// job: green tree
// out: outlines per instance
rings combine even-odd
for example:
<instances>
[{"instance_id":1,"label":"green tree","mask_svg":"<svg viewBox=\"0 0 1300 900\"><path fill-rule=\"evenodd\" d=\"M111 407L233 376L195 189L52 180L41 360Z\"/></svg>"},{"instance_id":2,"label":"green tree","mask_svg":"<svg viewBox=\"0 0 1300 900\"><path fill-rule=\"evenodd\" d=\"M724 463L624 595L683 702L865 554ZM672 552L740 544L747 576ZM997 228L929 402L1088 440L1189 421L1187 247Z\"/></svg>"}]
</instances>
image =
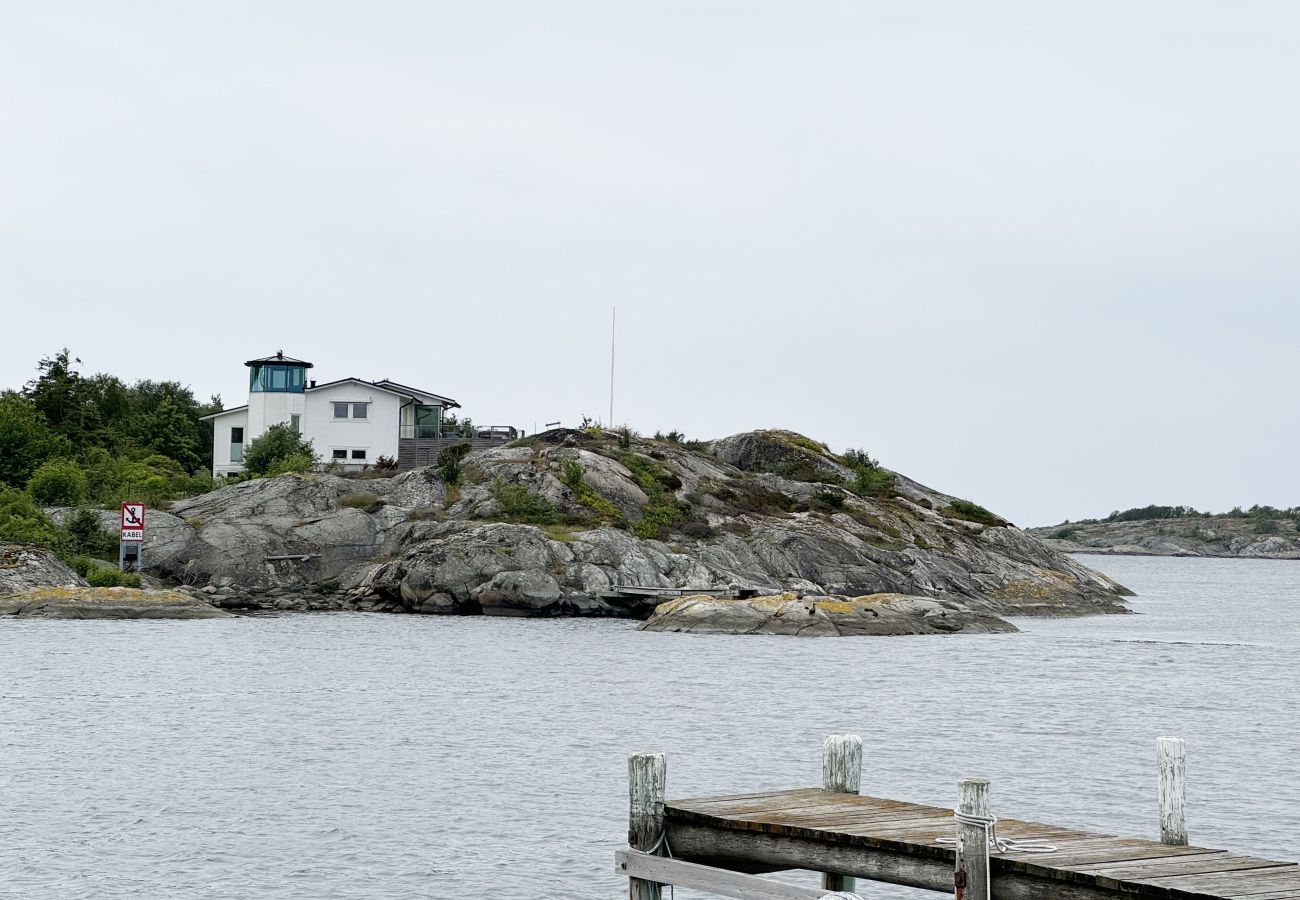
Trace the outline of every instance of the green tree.
<instances>
[{"instance_id":1,"label":"green tree","mask_svg":"<svg viewBox=\"0 0 1300 900\"><path fill-rule=\"evenodd\" d=\"M37 503L43 506L77 506L85 501L88 491L88 484L86 476L79 465L74 461L66 459L53 459L43 464L32 476L27 486L28 492Z\"/></svg>"},{"instance_id":2,"label":"green tree","mask_svg":"<svg viewBox=\"0 0 1300 900\"><path fill-rule=\"evenodd\" d=\"M163 397L153 409L139 418L136 427L141 435L143 445L176 461L188 472L193 472L198 468L202 460L198 445L200 431L197 416L184 412L171 397Z\"/></svg>"},{"instance_id":3,"label":"green tree","mask_svg":"<svg viewBox=\"0 0 1300 900\"><path fill-rule=\"evenodd\" d=\"M66 438L53 432L32 401L18 394L6 393L0 396L0 482L15 487L23 487L35 471L48 460L56 457L73 455L72 445Z\"/></svg>"},{"instance_id":4,"label":"green tree","mask_svg":"<svg viewBox=\"0 0 1300 900\"><path fill-rule=\"evenodd\" d=\"M244 466L247 472L256 476L282 474L288 471L307 471L319 463L312 444L306 440L288 423L281 423L273 426L248 444L244 451Z\"/></svg>"},{"instance_id":5,"label":"green tree","mask_svg":"<svg viewBox=\"0 0 1300 900\"><path fill-rule=\"evenodd\" d=\"M37 365L39 376L27 384L25 392L54 431L65 436L78 446L93 442L102 425L89 385L75 368L80 362L79 358L72 357L68 349L64 348L53 356L41 360Z\"/></svg>"}]
</instances>

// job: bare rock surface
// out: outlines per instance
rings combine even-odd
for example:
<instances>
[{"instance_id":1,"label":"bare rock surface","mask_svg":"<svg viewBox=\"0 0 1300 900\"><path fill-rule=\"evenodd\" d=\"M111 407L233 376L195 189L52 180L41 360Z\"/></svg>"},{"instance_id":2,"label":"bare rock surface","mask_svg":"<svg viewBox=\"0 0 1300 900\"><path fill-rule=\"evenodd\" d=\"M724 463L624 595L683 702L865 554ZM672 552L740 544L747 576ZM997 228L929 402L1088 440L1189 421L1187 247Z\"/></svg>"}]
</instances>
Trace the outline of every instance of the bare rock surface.
<instances>
[{"instance_id":1,"label":"bare rock surface","mask_svg":"<svg viewBox=\"0 0 1300 900\"><path fill-rule=\"evenodd\" d=\"M855 463L798 434L771 430L691 445L608 433L556 429L509 446L471 453L460 462L460 478L448 485L436 466L385 478L353 479L327 475L289 475L235 484L147 515L145 572L202 591L211 603L222 608L357 609L433 614L649 616L655 601L620 595L619 586L701 589L748 588L772 596L783 592L854 597L882 593L926 597L994 615L1069 615L1123 611L1124 588L981 508L883 469L884 486L869 493L857 487Z\"/></svg>"},{"instance_id":2,"label":"bare rock surface","mask_svg":"<svg viewBox=\"0 0 1300 900\"><path fill-rule=\"evenodd\" d=\"M753 634L813 636L956 634L1016 632L1016 628L1006 621L955 602L898 594L879 594L850 598L806 596L789 593L742 599L702 595L677 598L659 605L641 630L714 634Z\"/></svg>"},{"instance_id":3,"label":"bare rock surface","mask_svg":"<svg viewBox=\"0 0 1300 900\"><path fill-rule=\"evenodd\" d=\"M198 619L227 618L230 614L215 608L183 591L123 588L61 587L39 587L0 595L0 614L28 618L67 619Z\"/></svg>"},{"instance_id":4,"label":"bare rock surface","mask_svg":"<svg viewBox=\"0 0 1300 900\"><path fill-rule=\"evenodd\" d=\"M28 545L0 543L0 596L36 588L59 587L87 587L88 583L49 551L43 548Z\"/></svg>"}]
</instances>

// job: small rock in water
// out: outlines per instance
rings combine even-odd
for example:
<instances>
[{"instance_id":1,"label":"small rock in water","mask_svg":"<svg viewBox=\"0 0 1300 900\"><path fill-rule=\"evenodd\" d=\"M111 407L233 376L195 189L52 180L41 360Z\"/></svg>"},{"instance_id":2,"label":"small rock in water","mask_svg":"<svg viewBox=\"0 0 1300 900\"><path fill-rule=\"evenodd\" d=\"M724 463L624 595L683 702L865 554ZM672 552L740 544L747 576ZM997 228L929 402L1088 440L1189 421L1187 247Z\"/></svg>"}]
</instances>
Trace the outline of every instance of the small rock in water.
<instances>
[{"instance_id":1,"label":"small rock in water","mask_svg":"<svg viewBox=\"0 0 1300 900\"><path fill-rule=\"evenodd\" d=\"M1018 631L1015 626L996 616L976 611L955 602L901 594L878 594L849 598L818 596L787 594L740 599L702 595L681 597L659 605L650 619L641 626L642 630L721 634L766 634L815 636L1001 633Z\"/></svg>"}]
</instances>

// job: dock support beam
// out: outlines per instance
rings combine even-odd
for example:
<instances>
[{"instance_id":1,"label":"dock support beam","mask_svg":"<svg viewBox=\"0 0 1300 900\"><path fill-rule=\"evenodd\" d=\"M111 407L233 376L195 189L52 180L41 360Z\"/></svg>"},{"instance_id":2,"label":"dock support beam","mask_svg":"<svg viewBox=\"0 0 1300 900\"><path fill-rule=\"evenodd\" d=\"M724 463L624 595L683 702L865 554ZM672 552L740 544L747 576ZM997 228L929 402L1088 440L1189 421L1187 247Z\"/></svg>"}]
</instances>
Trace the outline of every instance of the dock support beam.
<instances>
[{"instance_id":1,"label":"dock support beam","mask_svg":"<svg viewBox=\"0 0 1300 900\"><path fill-rule=\"evenodd\" d=\"M860 790L862 762L862 738L857 735L831 735L826 738L823 745L823 780L822 789L829 792L859 794ZM853 877L834 873L823 873L821 886L828 891L853 892L857 883Z\"/></svg>"},{"instance_id":2,"label":"dock support beam","mask_svg":"<svg viewBox=\"0 0 1300 900\"><path fill-rule=\"evenodd\" d=\"M628 762L629 788L629 821L628 842L631 849L649 853L657 852L664 833L664 808L666 789L666 757L662 754L641 753L630 755ZM629 878L629 900L662 900L661 884L636 878Z\"/></svg>"},{"instance_id":3,"label":"dock support beam","mask_svg":"<svg viewBox=\"0 0 1300 900\"><path fill-rule=\"evenodd\" d=\"M956 829L957 833L956 868L954 878L956 900L990 900L989 861L989 832L987 824L959 822ZM991 809L989 799L989 781L981 778L966 778L959 783L960 798L957 810L960 815L986 821L991 820Z\"/></svg>"},{"instance_id":4,"label":"dock support beam","mask_svg":"<svg viewBox=\"0 0 1300 900\"><path fill-rule=\"evenodd\" d=\"M1158 793L1161 844L1184 846L1189 844L1185 818L1185 746L1183 738L1171 737L1157 737Z\"/></svg>"}]
</instances>

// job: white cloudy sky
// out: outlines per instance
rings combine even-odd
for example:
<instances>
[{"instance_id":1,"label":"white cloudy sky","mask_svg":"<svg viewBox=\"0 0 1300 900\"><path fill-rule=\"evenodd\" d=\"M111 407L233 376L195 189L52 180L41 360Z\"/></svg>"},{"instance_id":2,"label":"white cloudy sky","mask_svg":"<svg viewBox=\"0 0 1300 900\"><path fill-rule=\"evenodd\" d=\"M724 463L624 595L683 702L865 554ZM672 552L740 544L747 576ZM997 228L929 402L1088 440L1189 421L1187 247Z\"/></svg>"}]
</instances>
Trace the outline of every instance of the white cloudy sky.
<instances>
[{"instance_id":1,"label":"white cloudy sky","mask_svg":"<svg viewBox=\"0 0 1300 900\"><path fill-rule=\"evenodd\" d=\"M236 404L247 389L242 360L281 349L317 362L316 377L392 377L458 398L477 422L521 425L607 416L609 309L619 307L616 421L705 438L768 425L791 427L841 447L864 446L889 466L1033 525L1155 502L1223 509L1239 503L1300 504L1296 479L1298 344L1300 5L1286 2L690 2L0 3L0 385L21 385L39 357L67 345L94 371L177 380Z\"/></svg>"}]
</instances>

